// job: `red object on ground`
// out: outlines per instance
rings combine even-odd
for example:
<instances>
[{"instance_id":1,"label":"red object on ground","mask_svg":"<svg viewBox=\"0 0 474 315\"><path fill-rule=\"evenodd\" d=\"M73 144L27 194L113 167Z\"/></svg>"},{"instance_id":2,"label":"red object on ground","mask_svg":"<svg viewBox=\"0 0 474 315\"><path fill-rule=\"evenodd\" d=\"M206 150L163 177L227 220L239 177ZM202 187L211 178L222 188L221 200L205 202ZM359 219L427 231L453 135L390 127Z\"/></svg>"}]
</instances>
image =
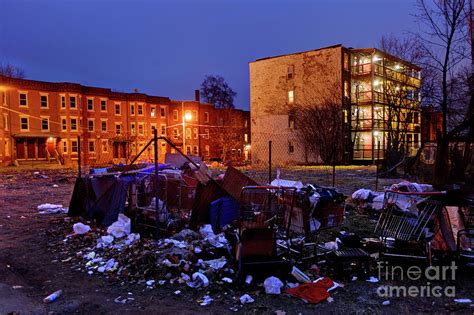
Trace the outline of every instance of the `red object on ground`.
<instances>
[{"instance_id":1,"label":"red object on ground","mask_svg":"<svg viewBox=\"0 0 474 315\"><path fill-rule=\"evenodd\" d=\"M333 286L334 286L334 282L330 279L326 277L314 283L305 283L298 286L298 287L287 289L286 292L291 295L308 301L313 304L317 304L320 302L326 300L330 296L327 290Z\"/></svg>"}]
</instances>

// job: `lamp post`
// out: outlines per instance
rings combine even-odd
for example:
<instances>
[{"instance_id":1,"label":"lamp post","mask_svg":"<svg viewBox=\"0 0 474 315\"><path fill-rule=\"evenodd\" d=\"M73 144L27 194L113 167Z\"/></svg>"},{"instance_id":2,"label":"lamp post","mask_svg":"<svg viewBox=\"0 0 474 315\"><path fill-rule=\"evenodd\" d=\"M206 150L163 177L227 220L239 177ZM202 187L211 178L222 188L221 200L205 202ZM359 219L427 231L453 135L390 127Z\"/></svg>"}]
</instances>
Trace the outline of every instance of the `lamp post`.
<instances>
[{"instance_id":1,"label":"lamp post","mask_svg":"<svg viewBox=\"0 0 474 315\"><path fill-rule=\"evenodd\" d=\"M186 136L185 131L185 125L186 121L190 121L192 118L192 114L188 112L189 113L184 113L184 102L182 102L182 128L183 146L183 151L184 151L186 155L188 155L187 152L185 145L185 140Z\"/></svg>"}]
</instances>

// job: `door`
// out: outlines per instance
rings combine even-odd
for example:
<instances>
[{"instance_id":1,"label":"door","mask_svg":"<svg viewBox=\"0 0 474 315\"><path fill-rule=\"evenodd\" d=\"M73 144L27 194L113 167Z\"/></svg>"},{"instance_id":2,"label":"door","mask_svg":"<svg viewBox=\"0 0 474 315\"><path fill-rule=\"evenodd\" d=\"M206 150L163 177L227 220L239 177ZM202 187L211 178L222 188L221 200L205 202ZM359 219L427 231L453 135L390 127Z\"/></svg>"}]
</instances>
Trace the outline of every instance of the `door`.
<instances>
[{"instance_id":1,"label":"door","mask_svg":"<svg viewBox=\"0 0 474 315\"><path fill-rule=\"evenodd\" d=\"M42 138L38 139L38 158L46 158L46 139Z\"/></svg>"},{"instance_id":2,"label":"door","mask_svg":"<svg viewBox=\"0 0 474 315\"><path fill-rule=\"evenodd\" d=\"M24 139L16 139L15 148L16 146L16 155L17 159L24 159L26 158L25 153L25 146Z\"/></svg>"},{"instance_id":3,"label":"door","mask_svg":"<svg viewBox=\"0 0 474 315\"><path fill-rule=\"evenodd\" d=\"M28 139L27 142L27 159L35 159L36 157L36 139Z\"/></svg>"}]
</instances>

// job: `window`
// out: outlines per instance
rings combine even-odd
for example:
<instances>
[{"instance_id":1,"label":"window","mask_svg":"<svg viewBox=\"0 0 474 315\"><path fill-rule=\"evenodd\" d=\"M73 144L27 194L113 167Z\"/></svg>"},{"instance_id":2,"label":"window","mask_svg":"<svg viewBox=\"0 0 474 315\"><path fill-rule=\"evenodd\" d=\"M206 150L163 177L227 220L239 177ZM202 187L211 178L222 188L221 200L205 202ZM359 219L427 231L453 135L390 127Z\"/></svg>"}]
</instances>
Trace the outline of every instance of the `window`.
<instances>
[{"instance_id":1,"label":"window","mask_svg":"<svg viewBox=\"0 0 474 315\"><path fill-rule=\"evenodd\" d=\"M144 125L143 123L139 123L138 126L138 133L141 135L145 134L144 133Z\"/></svg>"},{"instance_id":2,"label":"window","mask_svg":"<svg viewBox=\"0 0 474 315\"><path fill-rule=\"evenodd\" d=\"M28 117L21 117L21 130L29 130L29 126Z\"/></svg>"},{"instance_id":3,"label":"window","mask_svg":"<svg viewBox=\"0 0 474 315\"><path fill-rule=\"evenodd\" d=\"M71 121L70 125L71 131L77 131L77 119L75 118L71 118L70 121Z\"/></svg>"},{"instance_id":4,"label":"window","mask_svg":"<svg viewBox=\"0 0 474 315\"><path fill-rule=\"evenodd\" d=\"M194 139L198 139L199 131L198 133L198 128L194 128L193 131Z\"/></svg>"},{"instance_id":5,"label":"window","mask_svg":"<svg viewBox=\"0 0 474 315\"><path fill-rule=\"evenodd\" d=\"M420 113L416 112L414 114L414 119L413 123L418 124L419 124L419 114Z\"/></svg>"},{"instance_id":6,"label":"window","mask_svg":"<svg viewBox=\"0 0 474 315\"><path fill-rule=\"evenodd\" d=\"M206 156L210 156L210 146L209 145L205 145L205 154Z\"/></svg>"},{"instance_id":7,"label":"window","mask_svg":"<svg viewBox=\"0 0 474 315\"><path fill-rule=\"evenodd\" d=\"M154 130L156 130L156 124L151 124L151 134L154 135Z\"/></svg>"},{"instance_id":8,"label":"window","mask_svg":"<svg viewBox=\"0 0 474 315\"><path fill-rule=\"evenodd\" d=\"M248 135L246 132L244 135L244 142L248 142Z\"/></svg>"},{"instance_id":9,"label":"window","mask_svg":"<svg viewBox=\"0 0 474 315\"><path fill-rule=\"evenodd\" d=\"M74 153L78 153L78 142L76 140L72 140L71 143L71 152Z\"/></svg>"},{"instance_id":10,"label":"window","mask_svg":"<svg viewBox=\"0 0 474 315\"><path fill-rule=\"evenodd\" d=\"M108 151L108 144L107 140L103 140L102 143L102 151L103 153L107 153Z\"/></svg>"},{"instance_id":11,"label":"window","mask_svg":"<svg viewBox=\"0 0 474 315\"><path fill-rule=\"evenodd\" d=\"M191 139L192 138L191 135L191 128L186 128L186 139Z\"/></svg>"},{"instance_id":12,"label":"window","mask_svg":"<svg viewBox=\"0 0 474 315\"><path fill-rule=\"evenodd\" d=\"M108 131L107 130L107 122L106 120L102 120L101 123L101 130L104 132Z\"/></svg>"},{"instance_id":13,"label":"window","mask_svg":"<svg viewBox=\"0 0 474 315\"><path fill-rule=\"evenodd\" d=\"M8 130L8 114L4 114L3 116L4 128L6 130Z\"/></svg>"},{"instance_id":14,"label":"window","mask_svg":"<svg viewBox=\"0 0 474 315\"><path fill-rule=\"evenodd\" d=\"M94 121L92 120L88 120L88 131L92 131L90 132L94 131Z\"/></svg>"},{"instance_id":15,"label":"window","mask_svg":"<svg viewBox=\"0 0 474 315\"><path fill-rule=\"evenodd\" d=\"M198 155L199 151L198 153L198 147L199 146L195 145L193 147L193 153L194 155Z\"/></svg>"},{"instance_id":16,"label":"window","mask_svg":"<svg viewBox=\"0 0 474 315\"><path fill-rule=\"evenodd\" d=\"M67 140L63 140L62 143L63 141L63 146L62 150L64 154L67 154L68 150L67 144Z\"/></svg>"},{"instance_id":17,"label":"window","mask_svg":"<svg viewBox=\"0 0 474 315\"><path fill-rule=\"evenodd\" d=\"M62 118L61 121L62 131L67 131L67 120L66 118Z\"/></svg>"},{"instance_id":18,"label":"window","mask_svg":"<svg viewBox=\"0 0 474 315\"><path fill-rule=\"evenodd\" d=\"M130 113L131 115L135 115L135 106L136 105L132 104L130 106Z\"/></svg>"},{"instance_id":19,"label":"window","mask_svg":"<svg viewBox=\"0 0 474 315\"><path fill-rule=\"evenodd\" d=\"M209 112L205 112L204 115L204 122L209 122Z\"/></svg>"},{"instance_id":20,"label":"window","mask_svg":"<svg viewBox=\"0 0 474 315\"><path fill-rule=\"evenodd\" d=\"M245 120L244 123L244 127L247 128L248 126L248 120Z\"/></svg>"},{"instance_id":21,"label":"window","mask_svg":"<svg viewBox=\"0 0 474 315\"><path fill-rule=\"evenodd\" d=\"M27 93L19 93L19 105L21 106L25 106L29 105L27 103Z\"/></svg>"},{"instance_id":22,"label":"window","mask_svg":"<svg viewBox=\"0 0 474 315\"><path fill-rule=\"evenodd\" d=\"M46 95L41 95L40 98L40 106L43 108L47 108L48 106L48 96Z\"/></svg>"},{"instance_id":23,"label":"window","mask_svg":"<svg viewBox=\"0 0 474 315\"><path fill-rule=\"evenodd\" d=\"M178 134L178 130L179 129L175 128L173 130L173 137L174 139L178 139L179 133Z\"/></svg>"},{"instance_id":24,"label":"window","mask_svg":"<svg viewBox=\"0 0 474 315\"><path fill-rule=\"evenodd\" d=\"M106 100L102 100L100 101L101 107L101 111L107 111L107 102Z\"/></svg>"},{"instance_id":25,"label":"window","mask_svg":"<svg viewBox=\"0 0 474 315\"><path fill-rule=\"evenodd\" d=\"M186 146L186 155L191 155L191 146Z\"/></svg>"},{"instance_id":26,"label":"window","mask_svg":"<svg viewBox=\"0 0 474 315\"><path fill-rule=\"evenodd\" d=\"M240 158L242 155L242 151L243 150L239 149L237 151L237 156Z\"/></svg>"},{"instance_id":27,"label":"window","mask_svg":"<svg viewBox=\"0 0 474 315\"><path fill-rule=\"evenodd\" d=\"M235 157L236 153L236 151L237 150L233 149L231 151L231 156L234 157Z\"/></svg>"},{"instance_id":28,"label":"window","mask_svg":"<svg viewBox=\"0 0 474 315\"><path fill-rule=\"evenodd\" d=\"M121 134L121 125L120 123L116 123L116 127L115 125L116 129L116 134L119 135Z\"/></svg>"},{"instance_id":29,"label":"window","mask_svg":"<svg viewBox=\"0 0 474 315\"><path fill-rule=\"evenodd\" d=\"M41 121L41 130L44 131L48 131L49 129L49 119L47 118L42 118Z\"/></svg>"},{"instance_id":30,"label":"window","mask_svg":"<svg viewBox=\"0 0 474 315\"><path fill-rule=\"evenodd\" d=\"M291 90L289 91L288 92L288 103L293 104L294 102L294 92L295 91Z\"/></svg>"},{"instance_id":31,"label":"window","mask_svg":"<svg viewBox=\"0 0 474 315\"><path fill-rule=\"evenodd\" d=\"M294 67L295 66L291 65L289 67L288 65L287 74L287 79L289 80L293 79L294 75Z\"/></svg>"},{"instance_id":32,"label":"window","mask_svg":"<svg viewBox=\"0 0 474 315\"><path fill-rule=\"evenodd\" d=\"M344 53L344 69L345 71L349 71L349 55L348 53Z\"/></svg>"},{"instance_id":33,"label":"window","mask_svg":"<svg viewBox=\"0 0 474 315\"><path fill-rule=\"evenodd\" d=\"M95 151L95 141L93 140L89 140L88 145L89 143L89 153L94 153Z\"/></svg>"},{"instance_id":34,"label":"window","mask_svg":"<svg viewBox=\"0 0 474 315\"><path fill-rule=\"evenodd\" d=\"M344 80L344 95L347 99L348 98L350 94L350 90L348 81L346 80Z\"/></svg>"},{"instance_id":35,"label":"window","mask_svg":"<svg viewBox=\"0 0 474 315\"><path fill-rule=\"evenodd\" d=\"M60 100L61 104L61 108L66 108L66 97L63 95L61 95Z\"/></svg>"},{"instance_id":36,"label":"window","mask_svg":"<svg viewBox=\"0 0 474 315\"><path fill-rule=\"evenodd\" d=\"M136 123L131 123L130 127L131 131L131 134L134 135L136 131L135 124Z\"/></svg>"},{"instance_id":37,"label":"window","mask_svg":"<svg viewBox=\"0 0 474 315\"><path fill-rule=\"evenodd\" d=\"M74 96L70 96L70 108L76 108L76 97Z\"/></svg>"},{"instance_id":38,"label":"window","mask_svg":"<svg viewBox=\"0 0 474 315\"><path fill-rule=\"evenodd\" d=\"M288 144L288 153L294 153L294 146L293 142L289 141Z\"/></svg>"},{"instance_id":39,"label":"window","mask_svg":"<svg viewBox=\"0 0 474 315\"><path fill-rule=\"evenodd\" d=\"M198 115L196 110L194 110L193 109L192 114L194 121L198 121Z\"/></svg>"},{"instance_id":40,"label":"window","mask_svg":"<svg viewBox=\"0 0 474 315\"><path fill-rule=\"evenodd\" d=\"M88 111L93 111L93 99L89 98L87 100L87 107Z\"/></svg>"},{"instance_id":41,"label":"window","mask_svg":"<svg viewBox=\"0 0 474 315\"><path fill-rule=\"evenodd\" d=\"M204 137L205 139L209 139L209 129L204 129L204 134L205 132Z\"/></svg>"},{"instance_id":42,"label":"window","mask_svg":"<svg viewBox=\"0 0 474 315\"><path fill-rule=\"evenodd\" d=\"M115 114L117 115L121 115L121 105L120 103L116 103L115 106Z\"/></svg>"},{"instance_id":43,"label":"window","mask_svg":"<svg viewBox=\"0 0 474 315\"><path fill-rule=\"evenodd\" d=\"M295 118L294 114L290 113L288 116L288 128L293 129L294 129L295 125Z\"/></svg>"},{"instance_id":44,"label":"window","mask_svg":"<svg viewBox=\"0 0 474 315\"><path fill-rule=\"evenodd\" d=\"M166 116L166 108L162 106L160 108L160 114L161 118L165 118Z\"/></svg>"},{"instance_id":45,"label":"window","mask_svg":"<svg viewBox=\"0 0 474 315\"><path fill-rule=\"evenodd\" d=\"M156 106L152 105L151 107L150 114L151 117L156 117Z\"/></svg>"},{"instance_id":46,"label":"window","mask_svg":"<svg viewBox=\"0 0 474 315\"><path fill-rule=\"evenodd\" d=\"M166 125L162 124L161 127L161 134L162 136L166 136Z\"/></svg>"},{"instance_id":47,"label":"window","mask_svg":"<svg viewBox=\"0 0 474 315\"><path fill-rule=\"evenodd\" d=\"M139 104L137 110L139 116L142 116L143 114L143 105L141 104Z\"/></svg>"},{"instance_id":48,"label":"window","mask_svg":"<svg viewBox=\"0 0 474 315\"><path fill-rule=\"evenodd\" d=\"M174 121L178 121L178 110L173 110L173 119Z\"/></svg>"}]
</instances>

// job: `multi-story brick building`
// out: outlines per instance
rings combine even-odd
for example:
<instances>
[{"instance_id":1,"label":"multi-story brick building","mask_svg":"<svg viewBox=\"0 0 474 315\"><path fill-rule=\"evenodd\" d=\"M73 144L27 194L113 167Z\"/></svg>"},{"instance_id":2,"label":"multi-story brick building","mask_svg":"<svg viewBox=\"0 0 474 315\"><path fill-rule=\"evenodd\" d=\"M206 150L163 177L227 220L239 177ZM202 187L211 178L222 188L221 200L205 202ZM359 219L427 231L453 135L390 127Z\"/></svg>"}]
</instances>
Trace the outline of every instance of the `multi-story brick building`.
<instances>
[{"instance_id":1,"label":"multi-story brick building","mask_svg":"<svg viewBox=\"0 0 474 315\"><path fill-rule=\"evenodd\" d=\"M166 136L189 154L200 156L207 160L219 158L219 146L213 141L213 131L219 129L218 119L222 116L222 111L214 108L214 106L196 101L172 101L168 97L152 96L141 93L131 93L115 92L110 89L85 86L73 83L56 83L0 77L0 165L7 165L15 162L56 160L67 165L77 159L79 150L78 136L80 136L83 163L94 165L127 162L143 149L153 135L153 129L157 128L159 136ZM229 160L241 161L247 157L243 154L232 154L232 152L243 152L247 146L243 134L251 134L244 126L249 115L242 111L232 110L232 117L246 117L235 121L247 131L242 133L241 139L228 148ZM166 153L171 153L173 149L160 139L159 157L162 162ZM143 159L150 159L154 156L150 147L143 155ZM186 136L183 142L183 129Z\"/></svg>"},{"instance_id":2,"label":"multi-story brick building","mask_svg":"<svg viewBox=\"0 0 474 315\"><path fill-rule=\"evenodd\" d=\"M420 143L420 68L405 61L374 48L362 49L345 48L341 44L320 49L260 59L250 63L250 99L252 123L252 161L266 160L268 140L273 141L273 147L281 149L272 151L274 160L283 163L295 163L322 162L318 154L310 154L301 139L295 117L302 106L316 105L323 100L333 99L341 108L340 123L343 127L343 136L335 141L343 143L340 154L346 162L356 162L369 163L378 158L384 159L384 150L395 135L405 144L407 153L412 155ZM313 121L316 125L321 122Z\"/></svg>"}]
</instances>

